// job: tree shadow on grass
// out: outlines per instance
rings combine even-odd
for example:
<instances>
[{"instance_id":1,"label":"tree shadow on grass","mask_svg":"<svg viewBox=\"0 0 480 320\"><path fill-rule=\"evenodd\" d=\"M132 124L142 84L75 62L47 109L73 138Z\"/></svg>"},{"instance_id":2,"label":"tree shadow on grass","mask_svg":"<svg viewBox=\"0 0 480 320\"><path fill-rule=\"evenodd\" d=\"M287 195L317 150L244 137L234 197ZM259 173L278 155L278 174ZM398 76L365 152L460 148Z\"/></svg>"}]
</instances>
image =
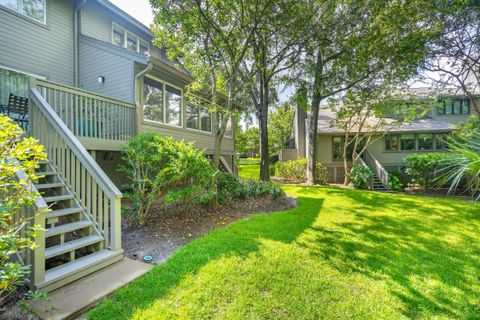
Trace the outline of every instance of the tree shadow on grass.
<instances>
[{"instance_id":1,"label":"tree shadow on grass","mask_svg":"<svg viewBox=\"0 0 480 320\"><path fill-rule=\"evenodd\" d=\"M376 280L387 281L390 292L402 302L404 315L410 318L441 316L453 318L480 318L480 288L478 283L480 274L478 263L480 259L480 245L478 245L478 236L480 229L480 206L449 199L436 199L424 197L414 197L368 192L327 190L326 193L340 193L356 204L351 212L354 218L324 226L313 226L313 236L304 240L299 244L309 249L312 254L328 261L330 265L343 273L355 272Z\"/></svg>"},{"instance_id":2,"label":"tree shadow on grass","mask_svg":"<svg viewBox=\"0 0 480 320\"><path fill-rule=\"evenodd\" d=\"M105 301L88 315L88 319L128 319L138 310L146 308L156 301L166 297L170 291L176 286L187 276L195 275L201 268L211 261L224 257L234 255L240 257L245 257L249 254L260 249L259 239L267 239L287 243L292 243L308 228L312 226L322 208L324 200L317 198L298 198L298 207L290 211L255 215L245 220L239 221L225 228L217 229L205 236L195 240L180 249L164 264L156 266L148 273L131 284L119 290L110 298Z\"/></svg>"}]
</instances>

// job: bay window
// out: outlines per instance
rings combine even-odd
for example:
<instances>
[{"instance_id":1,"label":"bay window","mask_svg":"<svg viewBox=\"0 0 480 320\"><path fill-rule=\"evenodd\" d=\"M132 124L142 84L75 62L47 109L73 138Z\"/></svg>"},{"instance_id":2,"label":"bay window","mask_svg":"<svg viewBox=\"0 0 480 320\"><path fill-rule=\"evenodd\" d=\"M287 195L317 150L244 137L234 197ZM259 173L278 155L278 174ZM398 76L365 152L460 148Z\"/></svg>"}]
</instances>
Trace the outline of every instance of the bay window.
<instances>
[{"instance_id":1,"label":"bay window","mask_svg":"<svg viewBox=\"0 0 480 320\"><path fill-rule=\"evenodd\" d=\"M46 24L46 0L0 0L0 4L25 16L43 24Z\"/></svg>"}]
</instances>

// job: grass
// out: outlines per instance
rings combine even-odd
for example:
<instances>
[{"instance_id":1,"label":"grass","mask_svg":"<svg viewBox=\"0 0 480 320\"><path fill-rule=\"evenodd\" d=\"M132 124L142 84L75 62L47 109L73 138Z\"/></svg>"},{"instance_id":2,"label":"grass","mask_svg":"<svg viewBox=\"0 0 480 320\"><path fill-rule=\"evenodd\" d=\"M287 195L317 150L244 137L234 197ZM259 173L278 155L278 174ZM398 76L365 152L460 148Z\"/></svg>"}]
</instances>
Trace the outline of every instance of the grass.
<instances>
[{"instance_id":1,"label":"grass","mask_svg":"<svg viewBox=\"0 0 480 320\"><path fill-rule=\"evenodd\" d=\"M284 187L287 193L298 197L298 207L290 211L256 215L215 231L184 246L164 264L157 266L146 275L120 290L88 314L88 319L366 319L480 319L480 205L457 200L340 189L329 187L309 187L288 185Z\"/></svg>"},{"instance_id":2,"label":"grass","mask_svg":"<svg viewBox=\"0 0 480 320\"><path fill-rule=\"evenodd\" d=\"M239 159L239 166L240 170L239 174L241 178L248 179L258 179L260 171L259 168L260 159L258 158L243 158Z\"/></svg>"}]
</instances>

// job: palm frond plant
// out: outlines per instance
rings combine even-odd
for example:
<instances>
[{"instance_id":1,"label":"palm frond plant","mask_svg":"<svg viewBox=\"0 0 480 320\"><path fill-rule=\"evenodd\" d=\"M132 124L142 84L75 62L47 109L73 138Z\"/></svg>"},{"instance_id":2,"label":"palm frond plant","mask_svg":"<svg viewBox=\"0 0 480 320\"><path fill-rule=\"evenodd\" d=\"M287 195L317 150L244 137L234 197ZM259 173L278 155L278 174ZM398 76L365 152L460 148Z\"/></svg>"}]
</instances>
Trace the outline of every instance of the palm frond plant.
<instances>
[{"instance_id":1,"label":"palm frond plant","mask_svg":"<svg viewBox=\"0 0 480 320\"><path fill-rule=\"evenodd\" d=\"M476 201L480 201L480 131L476 131L467 139L459 137L450 138L447 142L450 153L451 155L441 160L441 168L437 172L437 185L449 185L449 193L453 193L460 187L464 187L474 197Z\"/></svg>"}]
</instances>

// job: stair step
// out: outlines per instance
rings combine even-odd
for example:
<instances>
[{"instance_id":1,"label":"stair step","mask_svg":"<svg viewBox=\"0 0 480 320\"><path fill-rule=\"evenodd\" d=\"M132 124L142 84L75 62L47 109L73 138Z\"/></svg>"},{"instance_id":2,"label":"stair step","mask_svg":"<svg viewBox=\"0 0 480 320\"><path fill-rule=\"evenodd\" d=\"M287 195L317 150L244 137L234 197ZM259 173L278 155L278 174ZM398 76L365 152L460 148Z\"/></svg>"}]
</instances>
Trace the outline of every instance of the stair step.
<instances>
[{"instance_id":1,"label":"stair step","mask_svg":"<svg viewBox=\"0 0 480 320\"><path fill-rule=\"evenodd\" d=\"M47 259L69 252L94 244L98 243L104 240L104 238L98 235L92 235L85 237L81 238L58 245L50 247L45 249L45 258Z\"/></svg>"},{"instance_id":2,"label":"stair step","mask_svg":"<svg viewBox=\"0 0 480 320\"><path fill-rule=\"evenodd\" d=\"M36 175L39 176L47 176L56 175L56 172L52 171L48 171L44 172L36 172Z\"/></svg>"},{"instance_id":3,"label":"stair step","mask_svg":"<svg viewBox=\"0 0 480 320\"><path fill-rule=\"evenodd\" d=\"M65 233L85 228L93 225L91 221L85 220L81 220L83 221L79 221L62 225L55 227L46 229L45 236L46 238Z\"/></svg>"},{"instance_id":4,"label":"stair step","mask_svg":"<svg viewBox=\"0 0 480 320\"><path fill-rule=\"evenodd\" d=\"M66 200L72 200L74 197L71 195L66 194L64 195L50 196L44 197L45 202L49 203L54 202Z\"/></svg>"},{"instance_id":5,"label":"stair step","mask_svg":"<svg viewBox=\"0 0 480 320\"><path fill-rule=\"evenodd\" d=\"M35 185L38 190L42 189L46 189L62 187L66 185L65 184L61 182L58 182L54 183L48 183Z\"/></svg>"},{"instance_id":6,"label":"stair step","mask_svg":"<svg viewBox=\"0 0 480 320\"><path fill-rule=\"evenodd\" d=\"M37 285L38 288L44 290L51 291L63 285L88 274L93 271L120 260L123 256L123 251L111 251L107 249L104 249L73 261L51 269L46 271L45 274L44 281Z\"/></svg>"},{"instance_id":7,"label":"stair step","mask_svg":"<svg viewBox=\"0 0 480 320\"><path fill-rule=\"evenodd\" d=\"M71 208L61 209L49 211L46 215L46 217L47 219L56 218L63 216L70 215L70 214L79 213L83 211L83 209L79 207L75 207Z\"/></svg>"}]
</instances>

